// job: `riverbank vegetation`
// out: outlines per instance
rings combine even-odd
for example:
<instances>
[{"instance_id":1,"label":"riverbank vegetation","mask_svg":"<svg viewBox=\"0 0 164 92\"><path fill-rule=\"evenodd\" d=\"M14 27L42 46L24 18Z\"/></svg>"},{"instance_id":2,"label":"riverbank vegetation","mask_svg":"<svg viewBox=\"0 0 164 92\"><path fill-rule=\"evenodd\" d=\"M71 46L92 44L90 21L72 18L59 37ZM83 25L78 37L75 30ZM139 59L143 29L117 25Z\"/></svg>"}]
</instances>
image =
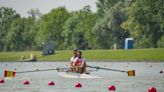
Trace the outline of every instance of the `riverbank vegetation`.
<instances>
[{"instance_id":1,"label":"riverbank vegetation","mask_svg":"<svg viewBox=\"0 0 164 92\"><path fill-rule=\"evenodd\" d=\"M153 62L160 61L164 61L164 48L159 48L155 49L151 48L152 49L140 49L122 50L85 50L81 51L83 52L84 59L85 57L87 61L120 61L155 61ZM62 51L56 51L56 54L46 56L42 56L42 52L38 51L33 51L15 52L1 52L0 55L0 61L19 61L17 60L21 58L21 56L25 56L25 58L30 58L30 54L32 53L37 56L38 61L69 61L71 56L72 56L72 51L70 50L64 50Z\"/></svg>"},{"instance_id":2,"label":"riverbank vegetation","mask_svg":"<svg viewBox=\"0 0 164 92\"><path fill-rule=\"evenodd\" d=\"M164 24L163 19L164 21L163 12L164 8L162 4L163 4L163 0L97 0L97 12L91 12L90 6L86 6L82 9L77 11L68 11L65 7L61 7L55 8L46 14L41 14L38 9L32 9L28 11L29 17L24 17L19 14L11 8L7 7L0 7L0 51L33 51L42 50L42 46L44 42L53 41L54 43L55 50L70 50L75 48L78 49L112 49L115 43L119 49L124 49L124 39L130 37L134 39L134 49L143 48L164 48ZM17 57L15 55L25 55L29 52L5 52L0 55L7 54L1 58L3 58L16 60ZM111 59L117 58L110 54L117 53L131 53L131 50L126 51L118 50L120 51L108 51L103 53L108 53ZM53 59L58 58L59 60L58 54L63 52L59 51L53 56L47 57L49 58L43 57L39 59L45 60L43 59L51 60L50 58L52 57ZM95 51L93 50L89 51L83 51L85 52L92 53ZM34 52L40 57L40 52ZM118 59L124 59L120 57L122 56L118 56ZM69 59L68 58L62 56L61 58ZM135 57L128 54L131 57ZM159 58L157 56L153 58ZM95 56L91 59L96 58ZM107 57L103 59L108 59ZM146 57L142 59L147 59Z\"/></svg>"}]
</instances>

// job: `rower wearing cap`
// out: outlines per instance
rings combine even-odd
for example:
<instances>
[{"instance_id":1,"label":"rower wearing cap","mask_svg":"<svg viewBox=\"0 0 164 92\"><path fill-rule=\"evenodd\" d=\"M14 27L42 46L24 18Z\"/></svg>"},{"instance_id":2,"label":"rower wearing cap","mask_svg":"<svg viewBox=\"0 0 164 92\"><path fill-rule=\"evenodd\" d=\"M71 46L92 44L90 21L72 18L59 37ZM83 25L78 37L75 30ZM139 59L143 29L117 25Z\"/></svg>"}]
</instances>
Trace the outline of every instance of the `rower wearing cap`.
<instances>
[{"instance_id":1,"label":"rower wearing cap","mask_svg":"<svg viewBox=\"0 0 164 92\"><path fill-rule=\"evenodd\" d=\"M73 50L73 55L70 60L70 64L72 72L73 71L75 71L75 64L74 63L77 56L77 51L79 50Z\"/></svg>"}]
</instances>

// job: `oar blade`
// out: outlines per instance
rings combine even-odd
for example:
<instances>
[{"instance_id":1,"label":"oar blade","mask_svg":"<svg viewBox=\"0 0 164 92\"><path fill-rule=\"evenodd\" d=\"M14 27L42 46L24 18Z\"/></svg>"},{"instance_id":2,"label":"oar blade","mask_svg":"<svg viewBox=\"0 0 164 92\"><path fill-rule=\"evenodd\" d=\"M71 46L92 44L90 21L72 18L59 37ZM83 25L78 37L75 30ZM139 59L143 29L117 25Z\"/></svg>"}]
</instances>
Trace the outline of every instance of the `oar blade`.
<instances>
[{"instance_id":1,"label":"oar blade","mask_svg":"<svg viewBox=\"0 0 164 92\"><path fill-rule=\"evenodd\" d=\"M15 77L16 72L15 71L11 71L5 70L4 73L4 77L7 78L11 78Z\"/></svg>"},{"instance_id":2,"label":"oar blade","mask_svg":"<svg viewBox=\"0 0 164 92\"><path fill-rule=\"evenodd\" d=\"M128 75L129 76L135 76L135 70L131 70L127 71Z\"/></svg>"}]
</instances>

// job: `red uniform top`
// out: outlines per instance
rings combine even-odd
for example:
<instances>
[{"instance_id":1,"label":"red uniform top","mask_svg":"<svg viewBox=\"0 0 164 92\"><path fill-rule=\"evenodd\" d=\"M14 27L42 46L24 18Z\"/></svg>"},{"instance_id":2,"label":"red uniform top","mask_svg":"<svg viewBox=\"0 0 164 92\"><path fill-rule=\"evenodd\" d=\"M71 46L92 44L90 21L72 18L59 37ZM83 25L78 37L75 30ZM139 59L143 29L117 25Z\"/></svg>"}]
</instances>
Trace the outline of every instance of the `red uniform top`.
<instances>
[{"instance_id":1,"label":"red uniform top","mask_svg":"<svg viewBox=\"0 0 164 92\"><path fill-rule=\"evenodd\" d=\"M74 61L75 65L75 66L79 66L85 62L86 61L82 58L77 58L79 57L75 58L75 63Z\"/></svg>"}]
</instances>

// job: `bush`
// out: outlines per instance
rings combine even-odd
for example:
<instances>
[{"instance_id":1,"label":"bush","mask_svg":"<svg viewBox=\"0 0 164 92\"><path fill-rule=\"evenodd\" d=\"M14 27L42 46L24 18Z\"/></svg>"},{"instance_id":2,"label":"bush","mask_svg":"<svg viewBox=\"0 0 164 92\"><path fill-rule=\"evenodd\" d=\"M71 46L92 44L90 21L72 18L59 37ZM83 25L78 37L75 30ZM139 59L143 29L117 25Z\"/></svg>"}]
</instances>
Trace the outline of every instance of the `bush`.
<instances>
[{"instance_id":1,"label":"bush","mask_svg":"<svg viewBox=\"0 0 164 92\"><path fill-rule=\"evenodd\" d=\"M160 40L158 42L158 47L163 48L164 48L164 36L162 36Z\"/></svg>"}]
</instances>

